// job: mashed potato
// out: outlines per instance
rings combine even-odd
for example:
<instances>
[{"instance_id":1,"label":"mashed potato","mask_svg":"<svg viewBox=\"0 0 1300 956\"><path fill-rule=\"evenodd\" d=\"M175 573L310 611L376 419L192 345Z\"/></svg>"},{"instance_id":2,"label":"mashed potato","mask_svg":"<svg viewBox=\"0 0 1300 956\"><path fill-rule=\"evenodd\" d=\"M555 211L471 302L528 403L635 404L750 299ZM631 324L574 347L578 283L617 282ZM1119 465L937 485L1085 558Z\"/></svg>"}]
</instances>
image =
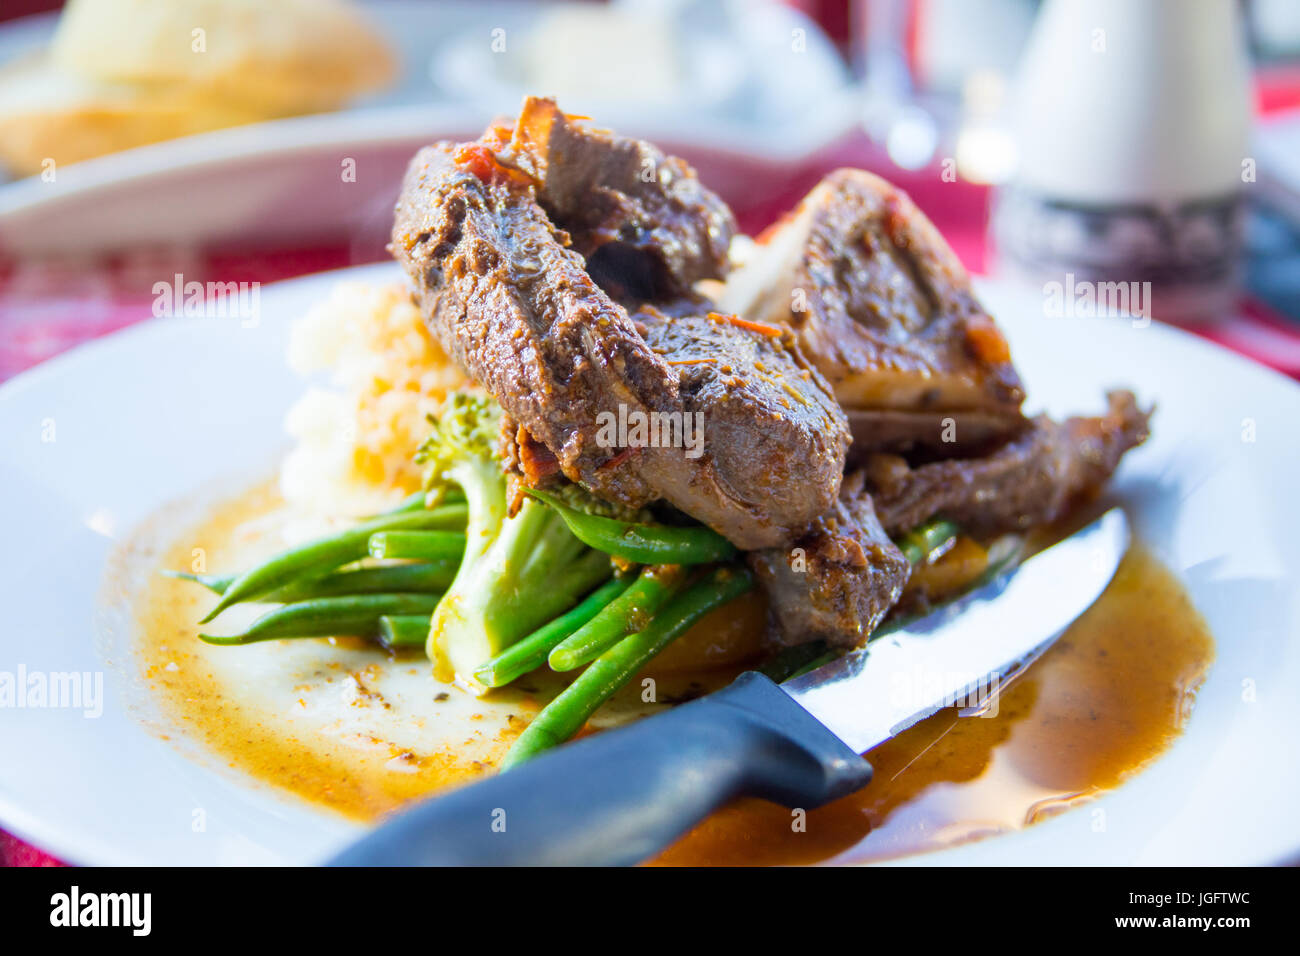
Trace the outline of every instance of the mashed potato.
<instances>
[{"instance_id":1,"label":"mashed potato","mask_svg":"<svg viewBox=\"0 0 1300 956\"><path fill-rule=\"evenodd\" d=\"M287 504L308 514L335 517L368 515L387 508L420 487L420 470L411 457L430 429L425 416L437 410L448 391L471 384L428 333L406 290L399 284L381 286L346 281L337 285L329 297L297 322L291 332L288 360L292 369L303 376L328 371L328 387L311 386L288 414L285 427L296 443L281 468L280 487Z\"/></svg>"}]
</instances>

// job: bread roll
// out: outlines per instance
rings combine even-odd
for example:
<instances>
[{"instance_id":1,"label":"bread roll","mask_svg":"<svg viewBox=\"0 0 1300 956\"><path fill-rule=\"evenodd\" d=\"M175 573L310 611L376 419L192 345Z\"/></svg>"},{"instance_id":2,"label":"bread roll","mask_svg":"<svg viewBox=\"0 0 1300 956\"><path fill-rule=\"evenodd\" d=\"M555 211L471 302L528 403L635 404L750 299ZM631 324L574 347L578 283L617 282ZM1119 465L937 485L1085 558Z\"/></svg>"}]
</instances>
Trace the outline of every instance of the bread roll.
<instances>
[{"instance_id":1,"label":"bread roll","mask_svg":"<svg viewBox=\"0 0 1300 956\"><path fill-rule=\"evenodd\" d=\"M62 13L49 53L23 59L0 70L0 163L19 176L40 172L46 159L61 165L172 138L279 117L336 109L353 96L378 89L391 80L397 67L389 47L345 0L70 0Z\"/></svg>"},{"instance_id":2,"label":"bread roll","mask_svg":"<svg viewBox=\"0 0 1300 956\"><path fill-rule=\"evenodd\" d=\"M377 90L391 81L396 69L393 56L386 43L350 4L335 0L70 0L61 16L50 53L56 68L94 80L150 86L184 86L276 116L335 109L356 94Z\"/></svg>"},{"instance_id":3,"label":"bread roll","mask_svg":"<svg viewBox=\"0 0 1300 956\"><path fill-rule=\"evenodd\" d=\"M27 59L0 71L0 164L16 175L32 175L41 172L47 159L59 166L163 140L264 119L260 112L241 105L201 97L185 91L152 90L145 92L131 85L96 82L55 69L44 56Z\"/></svg>"}]
</instances>

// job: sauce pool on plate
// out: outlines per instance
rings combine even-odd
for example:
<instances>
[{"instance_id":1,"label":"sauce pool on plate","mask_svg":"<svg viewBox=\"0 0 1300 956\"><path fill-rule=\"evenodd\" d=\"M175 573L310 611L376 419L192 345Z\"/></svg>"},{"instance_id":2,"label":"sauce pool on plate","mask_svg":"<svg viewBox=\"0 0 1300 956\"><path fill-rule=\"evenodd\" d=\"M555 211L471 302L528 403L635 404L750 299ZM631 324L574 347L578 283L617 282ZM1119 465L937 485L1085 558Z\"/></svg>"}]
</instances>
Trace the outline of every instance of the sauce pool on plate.
<instances>
[{"instance_id":1,"label":"sauce pool on plate","mask_svg":"<svg viewBox=\"0 0 1300 956\"><path fill-rule=\"evenodd\" d=\"M1180 732L1214 652L1208 631L1173 575L1141 547L1132 549L1107 592L1040 660L1000 692L979 717L943 710L867 754L876 772L870 787L805 815L759 801L743 801L718 812L654 861L658 864L781 864L870 861L930 850L1017 829L1080 804L1117 785L1159 755ZM373 819L411 799L491 771L529 719L560 685L535 674L481 701L435 682L422 655L392 656L354 639L281 641L242 647L213 647L199 642L196 622L215 599L197 586L151 574L139 608L137 650L143 677L160 708L159 731L201 743L205 759L226 772L360 820ZM163 567L189 569L199 553L209 570L239 569L283 546L281 504L266 486L228 503L155 554ZM719 641L693 641L708 652L695 657L724 665L708 672L655 673L660 701L680 700L721 686L736 670L725 663L738 623L714 614ZM657 709L640 701L641 681L634 681L598 714L591 729L615 725ZM754 601L737 612L741 618L763 612Z\"/></svg>"},{"instance_id":2,"label":"sauce pool on plate","mask_svg":"<svg viewBox=\"0 0 1300 956\"><path fill-rule=\"evenodd\" d=\"M1160 754L1178 736L1214 654L1209 632L1175 578L1140 546L1129 551L1108 591L1042 657L998 695L987 716L958 716L955 708L941 711L867 753L875 776L868 788L808 814L798 828L790 810L750 800L719 812L658 858L661 864L783 864L825 861L864 862L942 848L972 839L1015 830L1080 804L1115 786Z\"/></svg>"}]
</instances>

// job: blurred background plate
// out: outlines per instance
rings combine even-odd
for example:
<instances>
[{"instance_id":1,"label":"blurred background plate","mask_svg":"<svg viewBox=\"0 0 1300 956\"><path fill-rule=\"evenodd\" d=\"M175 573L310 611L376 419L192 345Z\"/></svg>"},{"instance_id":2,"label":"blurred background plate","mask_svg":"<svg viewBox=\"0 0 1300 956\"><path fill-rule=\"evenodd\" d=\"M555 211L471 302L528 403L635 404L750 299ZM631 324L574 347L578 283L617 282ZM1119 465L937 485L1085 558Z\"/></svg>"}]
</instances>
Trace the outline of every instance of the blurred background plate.
<instances>
[{"instance_id":1,"label":"blurred background plate","mask_svg":"<svg viewBox=\"0 0 1300 956\"><path fill-rule=\"evenodd\" d=\"M95 254L125 247L166 244L217 246L238 240L273 246L305 238L327 240L386 231L402 174L414 151L437 138L470 136L476 125L471 110L411 105L298 117L209 132L107 155L62 168L55 183L32 177L0 187L0 253L17 258ZM355 182L342 177L345 162L356 170Z\"/></svg>"},{"instance_id":2,"label":"blurred background plate","mask_svg":"<svg viewBox=\"0 0 1300 956\"><path fill-rule=\"evenodd\" d=\"M796 10L769 4L677 3L670 18L631 2L608 8L586 4L494 3L451 2L423 4L384 0L360 5L396 52L400 67L393 86L336 112L280 119L187 136L58 167L54 181L32 176L0 187L0 254L15 258L94 253L136 244L220 245L237 239L269 245L353 237L373 248L382 236L406 163L417 148L440 138L473 138L492 117L515 111L527 92L553 92L569 112L586 112L621 133L645 137L694 161L703 151L745 156L756 165L781 166L806 158L853 127L858 103L845 63L817 26ZM48 45L58 18L39 14L0 29L0 64ZM599 81L568 66L593 57L603 65ZM642 21L659 26L629 35L628 26ZM349 160L355 165L355 179L342 175Z\"/></svg>"},{"instance_id":3,"label":"blurred background plate","mask_svg":"<svg viewBox=\"0 0 1300 956\"><path fill-rule=\"evenodd\" d=\"M402 175L415 151L436 140L476 138L484 121L480 112L466 107L406 106L290 118L195 135L88 160L62 169L52 184L33 177L0 187L0 254L16 260L107 254L124 248L166 245L216 247L237 243L264 246L345 241L356 250L352 261L365 261L383 250ZM789 158L747 152L708 136L693 142L687 130L677 127L656 132L649 121L618 129L649 138L668 153L686 158L725 200L743 206L762 190L789 187ZM341 176L345 163L355 170L355 181Z\"/></svg>"}]
</instances>

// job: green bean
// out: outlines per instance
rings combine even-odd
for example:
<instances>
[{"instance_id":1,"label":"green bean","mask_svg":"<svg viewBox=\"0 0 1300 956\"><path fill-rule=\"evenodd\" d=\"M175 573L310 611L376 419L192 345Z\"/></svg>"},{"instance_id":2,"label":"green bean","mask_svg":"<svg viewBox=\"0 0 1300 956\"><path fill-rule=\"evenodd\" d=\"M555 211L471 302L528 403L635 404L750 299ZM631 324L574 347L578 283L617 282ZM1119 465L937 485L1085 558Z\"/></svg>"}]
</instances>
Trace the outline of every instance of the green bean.
<instances>
[{"instance_id":1,"label":"green bean","mask_svg":"<svg viewBox=\"0 0 1300 956\"><path fill-rule=\"evenodd\" d=\"M545 502L558 512L574 535L590 547L631 562L650 565L694 565L730 560L736 553L735 547L719 534L704 526L681 527L653 524L633 523L586 513L570 508L553 495L530 488L528 493Z\"/></svg>"},{"instance_id":2,"label":"green bean","mask_svg":"<svg viewBox=\"0 0 1300 956\"><path fill-rule=\"evenodd\" d=\"M239 575L221 575L201 574L163 569L160 573L167 577L199 584L217 595L221 595Z\"/></svg>"},{"instance_id":3,"label":"green bean","mask_svg":"<svg viewBox=\"0 0 1300 956\"><path fill-rule=\"evenodd\" d=\"M379 618L380 643L389 649L409 647L424 647L428 637L431 625L431 615L384 615Z\"/></svg>"},{"instance_id":4,"label":"green bean","mask_svg":"<svg viewBox=\"0 0 1300 956\"><path fill-rule=\"evenodd\" d=\"M683 581L684 571L680 566L646 567L630 587L587 622L551 650L548 657L549 664L555 671L569 671L590 662L630 634L641 630L673 595Z\"/></svg>"},{"instance_id":5,"label":"green bean","mask_svg":"<svg viewBox=\"0 0 1300 956\"><path fill-rule=\"evenodd\" d=\"M398 514L418 510L425 506L426 494L422 491L411 494L403 499L398 505L386 512L382 513L381 516Z\"/></svg>"},{"instance_id":6,"label":"green bean","mask_svg":"<svg viewBox=\"0 0 1300 956\"><path fill-rule=\"evenodd\" d=\"M405 498L397 506L381 515L392 515L428 507L428 492L420 491L412 494ZM454 503L464 503L466 499L463 492L459 487L453 485L446 487L435 501L433 507Z\"/></svg>"},{"instance_id":7,"label":"green bean","mask_svg":"<svg viewBox=\"0 0 1300 956\"><path fill-rule=\"evenodd\" d=\"M304 600L309 598L357 595L375 593L427 593L444 591L454 578L458 564L456 559L438 559L428 561L349 569L332 572L320 577L297 580L271 593L267 599L283 602Z\"/></svg>"},{"instance_id":8,"label":"green bean","mask_svg":"<svg viewBox=\"0 0 1300 956\"><path fill-rule=\"evenodd\" d=\"M216 605L199 623L207 623L233 604L256 599L296 579L307 576L318 576L330 570L365 557L370 536L376 532L392 530L444 528L463 528L467 517L467 507L462 504L451 504L421 511L404 511L376 518L336 534L292 548L243 573L227 587Z\"/></svg>"},{"instance_id":9,"label":"green bean","mask_svg":"<svg viewBox=\"0 0 1300 956\"><path fill-rule=\"evenodd\" d=\"M466 545L466 534L459 532L437 531L383 531L370 536L368 545L370 557L385 559L416 559L425 561L460 558L464 553Z\"/></svg>"},{"instance_id":10,"label":"green bean","mask_svg":"<svg viewBox=\"0 0 1300 956\"><path fill-rule=\"evenodd\" d=\"M436 561L407 563L373 567L362 567L331 572L322 576L301 578L263 596L260 600L284 602L320 597L370 593L425 592L444 591L454 577L459 562L452 559L441 559ZM239 575L217 576L163 570L166 576L201 584L220 596Z\"/></svg>"},{"instance_id":11,"label":"green bean","mask_svg":"<svg viewBox=\"0 0 1300 956\"><path fill-rule=\"evenodd\" d=\"M259 617L242 633L231 635L198 635L207 643L219 645L241 645L272 639L350 635L376 635L379 630L379 618L383 616L430 615L436 607L441 595L397 593L322 598L284 605Z\"/></svg>"},{"instance_id":12,"label":"green bean","mask_svg":"<svg viewBox=\"0 0 1300 956\"><path fill-rule=\"evenodd\" d=\"M655 656L707 613L753 588L753 578L747 570L729 566L716 569L678 595L642 630L624 639L596 660L540 712L515 742L503 760L502 770L516 765L570 738L611 695L630 680Z\"/></svg>"},{"instance_id":13,"label":"green bean","mask_svg":"<svg viewBox=\"0 0 1300 956\"><path fill-rule=\"evenodd\" d=\"M505 651L475 670L474 677L488 687L500 687L541 666L552 648L589 621L630 586L634 578L630 575L610 579L575 607L509 647Z\"/></svg>"},{"instance_id":14,"label":"green bean","mask_svg":"<svg viewBox=\"0 0 1300 956\"><path fill-rule=\"evenodd\" d=\"M957 524L944 520L935 520L911 530L901 537L896 543L913 566L934 560L941 556L951 548L960 532Z\"/></svg>"}]
</instances>

